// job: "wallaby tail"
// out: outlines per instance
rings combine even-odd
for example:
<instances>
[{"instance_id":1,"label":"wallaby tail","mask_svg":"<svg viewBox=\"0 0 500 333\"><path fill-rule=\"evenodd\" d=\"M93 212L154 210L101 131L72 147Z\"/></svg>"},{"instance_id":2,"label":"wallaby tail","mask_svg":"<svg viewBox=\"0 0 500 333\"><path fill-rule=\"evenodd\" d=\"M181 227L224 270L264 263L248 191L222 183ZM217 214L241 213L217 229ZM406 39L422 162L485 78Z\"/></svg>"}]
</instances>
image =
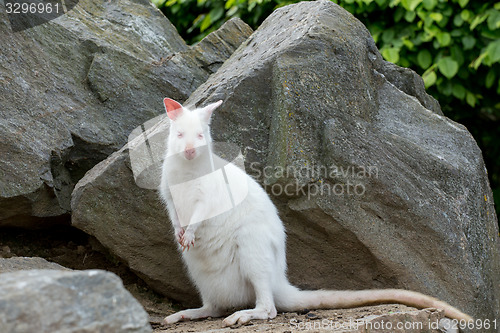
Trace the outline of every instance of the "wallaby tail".
<instances>
[{"instance_id":1,"label":"wallaby tail","mask_svg":"<svg viewBox=\"0 0 500 333\"><path fill-rule=\"evenodd\" d=\"M453 319L471 321L473 318L455 308L447 303L426 295L416 292L398 289L353 290L332 291L330 290L305 291L299 289L289 284L283 284L275 296L275 301L277 309L283 311L296 311L304 309L324 309L351 308L368 305L397 303L420 308L435 308L443 310L446 317Z\"/></svg>"}]
</instances>

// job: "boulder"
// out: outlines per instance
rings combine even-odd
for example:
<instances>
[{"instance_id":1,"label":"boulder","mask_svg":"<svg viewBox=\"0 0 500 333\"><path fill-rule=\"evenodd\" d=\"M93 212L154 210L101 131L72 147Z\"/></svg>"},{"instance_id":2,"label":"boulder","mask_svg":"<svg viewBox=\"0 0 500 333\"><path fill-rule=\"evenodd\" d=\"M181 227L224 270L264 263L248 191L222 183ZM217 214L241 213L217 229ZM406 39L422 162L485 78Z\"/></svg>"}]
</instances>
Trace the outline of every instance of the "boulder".
<instances>
[{"instance_id":1,"label":"boulder","mask_svg":"<svg viewBox=\"0 0 500 333\"><path fill-rule=\"evenodd\" d=\"M148 315L141 306L123 287L121 280L114 274L100 270L78 271L40 270L29 270L0 274L0 331L13 333L20 332L38 332L42 333L69 332L152 332L148 319Z\"/></svg>"},{"instance_id":2,"label":"boulder","mask_svg":"<svg viewBox=\"0 0 500 333\"><path fill-rule=\"evenodd\" d=\"M50 262L42 258L36 257L14 257L10 258L0 258L0 274L3 273L12 272L22 270L46 270L50 269L55 270L71 270L53 262Z\"/></svg>"},{"instance_id":3,"label":"boulder","mask_svg":"<svg viewBox=\"0 0 500 333\"><path fill-rule=\"evenodd\" d=\"M3 39L0 54L0 135L3 139L0 148L0 226L40 227L69 220L54 217L66 216L70 211L71 193L76 183L89 169L125 144L132 129L162 112L161 97L168 95L184 101L251 33L251 29L240 20L234 20L196 47L188 47L168 20L147 0L90 1L82 0L68 13L43 24L17 32L12 31L4 6L0 3L0 33ZM226 33L231 43L221 43Z\"/></svg>"},{"instance_id":4,"label":"boulder","mask_svg":"<svg viewBox=\"0 0 500 333\"><path fill-rule=\"evenodd\" d=\"M392 287L416 290L445 300L476 318L498 318L500 311L500 245L493 199L480 149L466 128L443 116L438 103L426 93L421 78L411 70L400 68L383 60L366 28L350 14L329 0L295 4L276 10L244 44L203 84L186 101L186 105L202 105L221 99L225 101L212 118L212 135L216 141L236 144L244 154L246 171L262 183L273 199L287 228L288 271L291 282L303 288L359 289ZM167 233L169 222L154 192L146 190L158 182L158 165L168 127L168 118L146 126L151 129L129 142L127 146L97 166L76 186L73 197L73 225L93 235L122 259L151 278L165 295L190 300L193 294L185 294L186 277L181 275L178 257ZM140 166L140 173L133 174L133 152L140 148L149 154L150 167ZM160 256L152 257L154 245L163 246ZM150 262L137 260L141 255Z\"/></svg>"}]
</instances>

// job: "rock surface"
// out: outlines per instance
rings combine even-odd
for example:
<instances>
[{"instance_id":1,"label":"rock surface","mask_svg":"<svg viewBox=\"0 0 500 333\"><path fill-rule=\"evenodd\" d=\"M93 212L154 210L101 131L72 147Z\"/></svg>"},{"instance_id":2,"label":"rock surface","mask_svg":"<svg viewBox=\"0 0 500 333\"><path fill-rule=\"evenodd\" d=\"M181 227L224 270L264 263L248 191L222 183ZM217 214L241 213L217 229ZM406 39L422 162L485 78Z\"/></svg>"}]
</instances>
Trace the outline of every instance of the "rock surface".
<instances>
[{"instance_id":1,"label":"rock surface","mask_svg":"<svg viewBox=\"0 0 500 333\"><path fill-rule=\"evenodd\" d=\"M197 47L191 48L187 46L167 19L147 0L90 1L82 0L68 13L45 24L15 33L11 30L4 6L0 3L0 33L2 44L0 52L0 135L3 139L0 148L0 226L42 227L61 221L50 217L65 216L70 210L70 198L74 185L89 169L125 144L132 129L162 112L161 99L167 95L184 101L251 33L251 29L240 20L234 20ZM230 42L222 43L222 37Z\"/></svg>"},{"instance_id":2,"label":"rock surface","mask_svg":"<svg viewBox=\"0 0 500 333\"><path fill-rule=\"evenodd\" d=\"M299 287L349 289L399 287L423 292L445 300L476 318L497 318L500 314L500 257L497 219L481 153L474 140L464 127L443 116L438 103L425 93L423 82L415 72L384 62L368 32L359 21L329 0L301 3L276 10L221 68L193 93L186 104L197 105L223 99L224 103L217 111L211 124L214 140L236 143L244 153L247 171L265 185L278 207L288 233L289 279ZM184 295L187 283L170 237L168 222L155 194L135 185L128 154L134 147L147 146L139 137L91 171L76 187L73 199L73 225L93 235L132 267L152 279L158 290L181 301L191 299ZM150 146L162 150L159 132L168 130L168 120L161 120L149 134ZM159 177L153 172L153 181Z\"/></svg>"},{"instance_id":3,"label":"rock surface","mask_svg":"<svg viewBox=\"0 0 500 333\"><path fill-rule=\"evenodd\" d=\"M55 270L70 270L56 263L50 262L42 258L36 257L14 257L12 258L0 258L0 274L3 273L13 272L23 270L38 270L42 269L46 270L50 269Z\"/></svg>"},{"instance_id":4,"label":"rock surface","mask_svg":"<svg viewBox=\"0 0 500 333\"><path fill-rule=\"evenodd\" d=\"M94 270L82 271L36 270L30 270L0 274L0 331L13 333L20 332L38 332L42 333L71 332L151 332L147 314L140 305L123 287L121 280L115 275L109 272Z\"/></svg>"}]
</instances>

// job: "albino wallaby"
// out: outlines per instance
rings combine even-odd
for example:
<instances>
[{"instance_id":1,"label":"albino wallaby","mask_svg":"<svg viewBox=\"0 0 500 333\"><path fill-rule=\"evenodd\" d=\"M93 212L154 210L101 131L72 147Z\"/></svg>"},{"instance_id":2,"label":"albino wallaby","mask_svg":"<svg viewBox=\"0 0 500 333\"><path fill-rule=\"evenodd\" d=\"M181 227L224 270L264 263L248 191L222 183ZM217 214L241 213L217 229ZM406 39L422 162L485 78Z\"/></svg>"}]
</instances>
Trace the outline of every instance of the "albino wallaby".
<instances>
[{"instance_id":1,"label":"albino wallaby","mask_svg":"<svg viewBox=\"0 0 500 333\"><path fill-rule=\"evenodd\" d=\"M191 111L172 99L164 98L164 104L171 123L159 192L167 207L175 232L175 236L190 276L200 293L204 305L200 308L180 311L165 318L164 323L169 324L184 320L223 316L231 309L242 309L224 319L224 325L244 324L253 319L273 319L279 311L296 311L304 309L322 309L349 308L378 303L398 303L421 308L441 308L449 318L471 320L473 319L450 305L435 298L416 292L396 289L376 290L338 291L329 290L303 291L290 284L286 275L285 230L276 208L262 187L242 170L231 164L226 165L226 175L214 170L214 164L221 159L212 155L209 125L212 112L221 105L222 101ZM218 207L227 205L227 185L242 200L236 205L221 211ZM240 192L235 183L243 188Z\"/></svg>"}]
</instances>

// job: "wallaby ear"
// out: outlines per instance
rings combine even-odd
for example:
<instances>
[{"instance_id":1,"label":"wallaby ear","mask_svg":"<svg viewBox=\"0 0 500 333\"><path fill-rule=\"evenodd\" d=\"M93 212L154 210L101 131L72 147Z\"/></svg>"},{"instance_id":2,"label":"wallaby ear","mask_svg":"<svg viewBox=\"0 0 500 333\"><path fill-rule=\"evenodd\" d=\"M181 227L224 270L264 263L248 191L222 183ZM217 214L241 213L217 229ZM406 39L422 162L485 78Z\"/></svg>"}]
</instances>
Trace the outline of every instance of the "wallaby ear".
<instances>
[{"instance_id":1,"label":"wallaby ear","mask_svg":"<svg viewBox=\"0 0 500 333\"><path fill-rule=\"evenodd\" d=\"M163 102L168 116L170 119L175 121L181 114L182 116L183 109L181 104L174 100L169 98L164 98Z\"/></svg>"},{"instance_id":2,"label":"wallaby ear","mask_svg":"<svg viewBox=\"0 0 500 333\"><path fill-rule=\"evenodd\" d=\"M210 122L210 118L214 110L221 105L223 101L221 100L218 101L210 104L201 109L199 109L199 111L201 115L207 122L208 123Z\"/></svg>"}]
</instances>

